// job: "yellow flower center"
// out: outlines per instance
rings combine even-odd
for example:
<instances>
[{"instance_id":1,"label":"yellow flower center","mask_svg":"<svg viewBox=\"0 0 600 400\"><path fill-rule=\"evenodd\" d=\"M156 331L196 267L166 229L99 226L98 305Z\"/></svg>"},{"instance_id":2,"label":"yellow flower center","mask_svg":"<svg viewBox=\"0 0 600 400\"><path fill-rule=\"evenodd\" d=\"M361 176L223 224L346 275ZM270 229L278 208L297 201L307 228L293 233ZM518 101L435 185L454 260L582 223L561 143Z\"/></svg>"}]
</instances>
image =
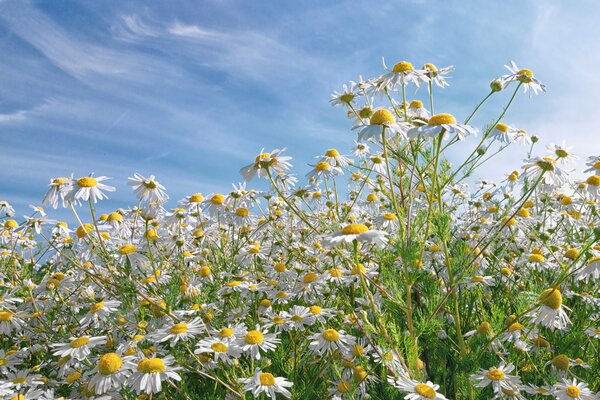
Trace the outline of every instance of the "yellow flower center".
<instances>
[{"instance_id":1,"label":"yellow flower center","mask_svg":"<svg viewBox=\"0 0 600 400\"><path fill-rule=\"evenodd\" d=\"M7 310L2 310L4 311L0 311L0 321L5 322L12 320L13 316L13 314L11 311Z\"/></svg>"},{"instance_id":2,"label":"yellow flower center","mask_svg":"<svg viewBox=\"0 0 600 400\"><path fill-rule=\"evenodd\" d=\"M199 193L195 193L189 197L189 202L192 203L199 203L203 201L204 199L204 197Z\"/></svg>"},{"instance_id":3,"label":"yellow flower center","mask_svg":"<svg viewBox=\"0 0 600 400\"><path fill-rule=\"evenodd\" d=\"M335 278L339 278L342 277L343 273L343 272L341 269L337 268L330 268L328 271L331 276Z\"/></svg>"},{"instance_id":4,"label":"yellow flower center","mask_svg":"<svg viewBox=\"0 0 600 400\"><path fill-rule=\"evenodd\" d=\"M75 233L78 238L81 239L85 237L94 230L93 226L90 224L86 223L77 228Z\"/></svg>"},{"instance_id":5,"label":"yellow flower center","mask_svg":"<svg viewBox=\"0 0 600 400\"><path fill-rule=\"evenodd\" d=\"M219 332L219 336L224 338L229 337L230 337L234 334L234 330L230 328L224 328Z\"/></svg>"},{"instance_id":6,"label":"yellow flower center","mask_svg":"<svg viewBox=\"0 0 600 400\"><path fill-rule=\"evenodd\" d=\"M413 65L409 62L405 61L403 61L396 63L393 67L392 72L396 73L400 73L404 72L413 71L414 69Z\"/></svg>"},{"instance_id":7,"label":"yellow flower center","mask_svg":"<svg viewBox=\"0 0 600 400\"><path fill-rule=\"evenodd\" d=\"M114 353L108 353L101 356L98 363L98 370L101 375L111 375L118 371L122 366L123 362L121 358L118 354Z\"/></svg>"},{"instance_id":8,"label":"yellow flower center","mask_svg":"<svg viewBox=\"0 0 600 400\"><path fill-rule=\"evenodd\" d=\"M565 257L572 260L576 259L579 255L580 253L578 249L576 248L569 248L564 254Z\"/></svg>"},{"instance_id":9,"label":"yellow flower center","mask_svg":"<svg viewBox=\"0 0 600 400\"><path fill-rule=\"evenodd\" d=\"M249 330L245 336L245 342L252 345L259 344L263 342L264 341L264 337L263 333L257 330Z\"/></svg>"},{"instance_id":10,"label":"yellow flower center","mask_svg":"<svg viewBox=\"0 0 600 400\"><path fill-rule=\"evenodd\" d=\"M330 169L330 165L328 162L322 161L323 162L319 162L315 165L315 169L318 171L326 171Z\"/></svg>"},{"instance_id":11,"label":"yellow flower center","mask_svg":"<svg viewBox=\"0 0 600 400\"><path fill-rule=\"evenodd\" d=\"M268 373L260 373L259 376L259 380L261 385L266 386L271 386L275 385L275 378L272 374Z\"/></svg>"},{"instance_id":12,"label":"yellow flower center","mask_svg":"<svg viewBox=\"0 0 600 400\"><path fill-rule=\"evenodd\" d=\"M457 121L453 115L446 113L443 113L439 114L433 115L429 120L427 124L433 126L445 124L455 124L458 122Z\"/></svg>"},{"instance_id":13,"label":"yellow flower center","mask_svg":"<svg viewBox=\"0 0 600 400\"><path fill-rule=\"evenodd\" d=\"M325 156L330 157L339 157L340 155L340 154L337 149L328 149L325 154Z\"/></svg>"},{"instance_id":14,"label":"yellow flower center","mask_svg":"<svg viewBox=\"0 0 600 400\"><path fill-rule=\"evenodd\" d=\"M69 180L69 178L63 177L58 177L60 178L56 178L52 179L52 183L57 185L61 185L67 183Z\"/></svg>"},{"instance_id":15,"label":"yellow flower center","mask_svg":"<svg viewBox=\"0 0 600 400\"><path fill-rule=\"evenodd\" d=\"M479 275L476 275L471 278L471 282L476 283L480 283L484 281L484 277Z\"/></svg>"},{"instance_id":16,"label":"yellow flower center","mask_svg":"<svg viewBox=\"0 0 600 400\"><path fill-rule=\"evenodd\" d=\"M97 181L95 178L91 177L83 177L77 180L77 185L82 188L89 188L97 186Z\"/></svg>"},{"instance_id":17,"label":"yellow flower center","mask_svg":"<svg viewBox=\"0 0 600 400\"><path fill-rule=\"evenodd\" d=\"M121 255L128 255L136 252L137 250L135 245L130 244L126 244L122 246L121 246L118 251Z\"/></svg>"},{"instance_id":18,"label":"yellow flower center","mask_svg":"<svg viewBox=\"0 0 600 400\"><path fill-rule=\"evenodd\" d=\"M520 76L518 78L519 81L525 83L529 83L532 81L533 73L531 70L527 69L522 69L517 72Z\"/></svg>"},{"instance_id":19,"label":"yellow flower center","mask_svg":"<svg viewBox=\"0 0 600 400\"><path fill-rule=\"evenodd\" d=\"M534 253L529 255L528 260L530 262L536 263L540 263L544 261L545 259L543 255Z\"/></svg>"},{"instance_id":20,"label":"yellow flower center","mask_svg":"<svg viewBox=\"0 0 600 400\"><path fill-rule=\"evenodd\" d=\"M322 333L322 337L326 340L330 342L337 342L340 338L339 332L334 329L327 329Z\"/></svg>"},{"instance_id":21,"label":"yellow flower center","mask_svg":"<svg viewBox=\"0 0 600 400\"><path fill-rule=\"evenodd\" d=\"M110 221L115 221L119 222L123 221L123 219L122 215L116 212L112 212L107 216L107 220Z\"/></svg>"},{"instance_id":22,"label":"yellow flower center","mask_svg":"<svg viewBox=\"0 0 600 400\"><path fill-rule=\"evenodd\" d=\"M513 323L509 326L508 331L512 332L520 330L523 330L524 326L521 324L517 322Z\"/></svg>"},{"instance_id":23,"label":"yellow flower center","mask_svg":"<svg viewBox=\"0 0 600 400\"><path fill-rule=\"evenodd\" d=\"M211 345L211 349L215 352L218 353L226 353L228 349L228 346L221 342L216 342Z\"/></svg>"},{"instance_id":24,"label":"yellow flower center","mask_svg":"<svg viewBox=\"0 0 600 400\"><path fill-rule=\"evenodd\" d=\"M592 175L586 179L586 183L593 186L600 186L600 176L598 175Z\"/></svg>"},{"instance_id":25,"label":"yellow flower center","mask_svg":"<svg viewBox=\"0 0 600 400\"><path fill-rule=\"evenodd\" d=\"M279 262L274 265L275 272L276 271L280 273L287 271L285 270L287 269L285 264L281 262Z\"/></svg>"},{"instance_id":26,"label":"yellow flower center","mask_svg":"<svg viewBox=\"0 0 600 400\"><path fill-rule=\"evenodd\" d=\"M69 346L72 348L79 348L89 343L89 341L90 341L88 337L79 337L81 338L74 339L74 340L70 342Z\"/></svg>"},{"instance_id":27,"label":"yellow flower center","mask_svg":"<svg viewBox=\"0 0 600 400\"><path fill-rule=\"evenodd\" d=\"M437 72L438 70L438 69L434 64L430 63L426 63L423 68L431 72Z\"/></svg>"},{"instance_id":28,"label":"yellow flower center","mask_svg":"<svg viewBox=\"0 0 600 400\"><path fill-rule=\"evenodd\" d=\"M322 312L322 308L320 306L314 305L310 307L309 306L310 312L314 315L320 315Z\"/></svg>"},{"instance_id":29,"label":"yellow flower center","mask_svg":"<svg viewBox=\"0 0 600 400\"><path fill-rule=\"evenodd\" d=\"M496 129L504 133L507 133L508 131L508 127L507 125L502 123L498 123L496 126Z\"/></svg>"},{"instance_id":30,"label":"yellow flower center","mask_svg":"<svg viewBox=\"0 0 600 400\"><path fill-rule=\"evenodd\" d=\"M216 194L212 196L210 202L214 205L221 205L223 204L225 199L224 195L220 194Z\"/></svg>"},{"instance_id":31,"label":"yellow flower center","mask_svg":"<svg viewBox=\"0 0 600 400\"><path fill-rule=\"evenodd\" d=\"M344 235L359 235L364 233L368 231L368 227L362 224L356 223L352 223L342 228L341 233Z\"/></svg>"},{"instance_id":32,"label":"yellow flower center","mask_svg":"<svg viewBox=\"0 0 600 400\"><path fill-rule=\"evenodd\" d=\"M552 360L552 365L558 369L564 371L568 371L570 366L569 363L569 359L565 354L561 354L557 356Z\"/></svg>"},{"instance_id":33,"label":"yellow flower center","mask_svg":"<svg viewBox=\"0 0 600 400\"><path fill-rule=\"evenodd\" d=\"M477 331L480 334L488 335L491 334L492 330L491 324L489 322L485 321L478 326Z\"/></svg>"},{"instance_id":34,"label":"yellow flower center","mask_svg":"<svg viewBox=\"0 0 600 400\"><path fill-rule=\"evenodd\" d=\"M489 370L486 374L486 375L490 380L497 381L503 380L505 378L505 374L499 369L494 368L494 369Z\"/></svg>"},{"instance_id":35,"label":"yellow flower center","mask_svg":"<svg viewBox=\"0 0 600 400\"><path fill-rule=\"evenodd\" d=\"M104 308L105 304L102 300L101 302L96 303L90 307L90 312L92 313L96 313L100 310Z\"/></svg>"},{"instance_id":36,"label":"yellow flower center","mask_svg":"<svg viewBox=\"0 0 600 400\"><path fill-rule=\"evenodd\" d=\"M18 394L14 396L9 400L26 400L24 395L20 394Z\"/></svg>"},{"instance_id":37,"label":"yellow flower center","mask_svg":"<svg viewBox=\"0 0 600 400\"><path fill-rule=\"evenodd\" d=\"M177 323L170 328L170 332L174 334L181 334L187 332L188 330L189 329L187 324L185 323Z\"/></svg>"},{"instance_id":38,"label":"yellow flower center","mask_svg":"<svg viewBox=\"0 0 600 400\"><path fill-rule=\"evenodd\" d=\"M541 169L544 171L554 171L555 169L555 162L553 159L545 157L541 160L536 161L536 165Z\"/></svg>"},{"instance_id":39,"label":"yellow flower center","mask_svg":"<svg viewBox=\"0 0 600 400\"><path fill-rule=\"evenodd\" d=\"M318 276L316 273L310 272L305 275L304 274L303 281L305 283L311 283L317 280Z\"/></svg>"},{"instance_id":40,"label":"yellow flower center","mask_svg":"<svg viewBox=\"0 0 600 400\"><path fill-rule=\"evenodd\" d=\"M435 398L437 394L433 388L425 384L420 383L416 385L414 389L416 393L423 397L430 399L431 399Z\"/></svg>"},{"instance_id":41,"label":"yellow flower center","mask_svg":"<svg viewBox=\"0 0 600 400\"><path fill-rule=\"evenodd\" d=\"M341 393L346 393L350 392L351 388L351 386L350 382L343 380L337 386L337 390Z\"/></svg>"},{"instance_id":42,"label":"yellow flower center","mask_svg":"<svg viewBox=\"0 0 600 400\"><path fill-rule=\"evenodd\" d=\"M371 117L370 120L370 124L373 125L380 125L391 124L395 123L395 119L393 115L389 110L385 109L380 109L376 111L375 111Z\"/></svg>"},{"instance_id":43,"label":"yellow flower center","mask_svg":"<svg viewBox=\"0 0 600 400\"><path fill-rule=\"evenodd\" d=\"M566 393L569 397L574 398L579 398L581 392L579 388L571 385L566 388Z\"/></svg>"},{"instance_id":44,"label":"yellow flower center","mask_svg":"<svg viewBox=\"0 0 600 400\"><path fill-rule=\"evenodd\" d=\"M246 208L241 207L241 208L236 209L235 214L240 217L248 217L249 215L249 210Z\"/></svg>"},{"instance_id":45,"label":"yellow flower center","mask_svg":"<svg viewBox=\"0 0 600 400\"><path fill-rule=\"evenodd\" d=\"M159 358L144 358L138 362L137 369L140 372L148 374L149 373L163 373L166 369L164 362Z\"/></svg>"},{"instance_id":46,"label":"yellow flower center","mask_svg":"<svg viewBox=\"0 0 600 400\"><path fill-rule=\"evenodd\" d=\"M542 292L540 296L540 302L544 305L554 310L558 310L562 304L562 297L561 293L558 289L550 288Z\"/></svg>"},{"instance_id":47,"label":"yellow flower center","mask_svg":"<svg viewBox=\"0 0 600 400\"><path fill-rule=\"evenodd\" d=\"M356 357L358 357L364 354L365 353L365 349L361 346L358 344L356 344L352 347L351 351L352 355Z\"/></svg>"},{"instance_id":48,"label":"yellow flower center","mask_svg":"<svg viewBox=\"0 0 600 400\"><path fill-rule=\"evenodd\" d=\"M382 218L389 221L392 221L397 219L397 216L395 214L391 213L386 213L384 214L383 214Z\"/></svg>"},{"instance_id":49,"label":"yellow flower center","mask_svg":"<svg viewBox=\"0 0 600 400\"><path fill-rule=\"evenodd\" d=\"M18 227L20 225L14 220L6 220L4 224L4 227L8 229L13 229Z\"/></svg>"},{"instance_id":50,"label":"yellow flower center","mask_svg":"<svg viewBox=\"0 0 600 400\"><path fill-rule=\"evenodd\" d=\"M409 107L412 108L423 108L423 103L419 100L412 100Z\"/></svg>"}]
</instances>

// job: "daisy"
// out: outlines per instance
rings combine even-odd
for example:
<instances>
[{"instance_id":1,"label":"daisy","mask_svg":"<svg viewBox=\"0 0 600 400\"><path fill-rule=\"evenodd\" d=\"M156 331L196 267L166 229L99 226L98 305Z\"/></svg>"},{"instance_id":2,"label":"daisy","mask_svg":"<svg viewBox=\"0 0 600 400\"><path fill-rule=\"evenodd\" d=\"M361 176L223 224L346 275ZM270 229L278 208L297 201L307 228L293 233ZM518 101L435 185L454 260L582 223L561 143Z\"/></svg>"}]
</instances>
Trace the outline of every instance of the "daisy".
<instances>
[{"instance_id":1,"label":"daisy","mask_svg":"<svg viewBox=\"0 0 600 400\"><path fill-rule=\"evenodd\" d=\"M448 400L445 396L437 392L439 385L434 384L428 380L425 384L405 376L401 376L395 380L393 377L388 377L389 383L400 390L409 394L403 398L407 400L425 400L429 399L440 400Z\"/></svg>"},{"instance_id":2,"label":"daisy","mask_svg":"<svg viewBox=\"0 0 600 400\"><path fill-rule=\"evenodd\" d=\"M384 246L387 242L387 232L378 230L371 230L365 225L358 223L352 223L345 226L340 230L325 238L323 244L327 246L331 246L343 243L351 243L355 240L362 243L367 243L374 244L378 246Z\"/></svg>"},{"instance_id":3,"label":"daisy","mask_svg":"<svg viewBox=\"0 0 600 400\"><path fill-rule=\"evenodd\" d=\"M563 378L562 382L556 383L553 388L552 393L557 400L598 400L599 397L590 390L585 382L577 382L577 378L570 381Z\"/></svg>"},{"instance_id":4,"label":"daisy","mask_svg":"<svg viewBox=\"0 0 600 400\"><path fill-rule=\"evenodd\" d=\"M313 169L306 174L306 178L311 182L316 182L321 180L321 178L332 178L339 175L343 175L343 171L340 167L332 166L328 161L321 161L313 166Z\"/></svg>"},{"instance_id":5,"label":"daisy","mask_svg":"<svg viewBox=\"0 0 600 400\"><path fill-rule=\"evenodd\" d=\"M385 129L388 134L398 134L402 139L406 139L406 133L411 125L403 122L398 123L392 113L387 109L383 108L375 111L369 120L369 123L354 127L353 129L360 129L358 133L358 141L369 140L373 140L382 141L382 134Z\"/></svg>"},{"instance_id":6,"label":"daisy","mask_svg":"<svg viewBox=\"0 0 600 400\"><path fill-rule=\"evenodd\" d=\"M553 288L549 288L542 292L539 298L541 305L534 310L529 315L535 324L539 324L548 328L554 329L565 330L571 322L564 310L562 295L559 289Z\"/></svg>"},{"instance_id":7,"label":"daisy","mask_svg":"<svg viewBox=\"0 0 600 400\"><path fill-rule=\"evenodd\" d=\"M491 384L493 389L494 393L499 394L503 389L510 390L516 390L520 384L520 377L507 374L516 369L512 363L505 364L503 361L498 367L494 367L487 370L481 369L478 374L471 375L470 379L474 381L481 381L474 385L480 388L486 387Z\"/></svg>"},{"instance_id":8,"label":"daisy","mask_svg":"<svg viewBox=\"0 0 600 400\"><path fill-rule=\"evenodd\" d=\"M81 336L79 337L71 337L69 343L50 344L50 347L57 349L51 354L63 357L68 356L77 360L82 360L91 354L91 349L96 346L102 343L106 343L107 336L90 337L92 336Z\"/></svg>"},{"instance_id":9,"label":"daisy","mask_svg":"<svg viewBox=\"0 0 600 400\"><path fill-rule=\"evenodd\" d=\"M587 265L580 270L577 274L577 279L582 280L587 282L591 277L594 282L600 279L600 256L596 256L591 258L587 261Z\"/></svg>"},{"instance_id":10,"label":"daisy","mask_svg":"<svg viewBox=\"0 0 600 400\"><path fill-rule=\"evenodd\" d=\"M370 148L366 143L360 142L354 140L355 145L353 149L353 155L362 159L366 158L370 153Z\"/></svg>"},{"instance_id":11,"label":"daisy","mask_svg":"<svg viewBox=\"0 0 600 400\"><path fill-rule=\"evenodd\" d=\"M196 354L213 354L215 362L221 361L228 365L232 365L236 359L239 359L242 353L242 349L237 343L229 341L223 338L218 338L210 337L204 339L199 342L195 351L193 352Z\"/></svg>"},{"instance_id":12,"label":"daisy","mask_svg":"<svg viewBox=\"0 0 600 400\"><path fill-rule=\"evenodd\" d=\"M583 172L592 172L596 175L600 175L600 156L592 156L587 158L586 166L590 167Z\"/></svg>"},{"instance_id":13,"label":"daisy","mask_svg":"<svg viewBox=\"0 0 600 400\"><path fill-rule=\"evenodd\" d=\"M524 89L524 93L530 93L532 90L536 95L540 92L545 92L546 90L544 85L538 80L534 76L533 72L528 69L519 69L515 63L511 60L510 65L504 65L511 73L502 77L503 83L507 84L513 81L517 81L521 83Z\"/></svg>"},{"instance_id":14,"label":"daisy","mask_svg":"<svg viewBox=\"0 0 600 400\"><path fill-rule=\"evenodd\" d=\"M332 106L340 105L348 107L352 105L357 95L356 88L357 90L357 86L355 82L351 82L349 88L345 83L343 86L343 91L341 92L334 91L331 96L330 102Z\"/></svg>"},{"instance_id":15,"label":"daisy","mask_svg":"<svg viewBox=\"0 0 600 400\"><path fill-rule=\"evenodd\" d=\"M282 377L276 377L270 373L262 372L260 368L256 368L253 378L240 378L238 381L244 385L244 391L251 391L254 397L258 398L262 392L264 393L273 400L276 400L276 393L280 393L287 398L291 398L291 394L287 388L293 387L293 383Z\"/></svg>"},{"instance_id":16,"label":"daisy","mask_svg":"<svg viewBox=\"0 0 600 400\"><path fill-rule=\"evenodd\" d=\"M100 356L95 367L91 372L93 376L90 378L88 386L94 389L95 393L99 395L107 392L113 389L118 389L122 388L124 384L136 366L133 355L124 357L116 353L105 353Z\"/></svg>"},{"instance_id":17,"label":"daisy","mask_svg":"<svg viewBox=\"0 0 600 400\"><path fill-rule=\"evenodd\" d=\"M308 326L310 326L314 324L316 320L315 316L311 312L309 308L304 306L294 305L289 312L289 316L290 324L293 329L304 330Z\"/></svg>"},{"instance_id":18,"label":"daisy","mask_svg":"<svg viewBox=\"0 0 600 400\"><path fill-rule=\"evenodd\" d=\"M348 335L342 330L338 331L332 328L329 328L314 334L310 337L311 341L309 347L311 351L321 355L327 352L338 350L342 353L345 354L349 353L350 349L355 343L355 339L352 335Z\"/></svg>"},{"instance_id":19,"label":"daisy","mask_svg":"<svg viewBox=\"0 0 600 400\"><path fill-rule=\"evenodd\" d=\"M277 338L278 333L269 334L265 331L261 331L259 325L257 325L256 329L245 332L243 337L239 338L238 342L244 352L252 358L257 360L261 359L260 351L266 352L271 351L276 349L276 345L280 343L281 339Z\"/></svg>"},{"instance_id":20,"label":"daisy","mask_svg":"<svg viewBox=\"0 0 600 400\"><path fill-rule=\"evenodd\" d=\"M161 381L168 379L172 379L178 381L182 380L180 376L176 371L180 368L173 368L172 365L175 360L171 355L163 358L143 358L138 361L136 371L130 376L129 381L133 388L138 394L144 392L148 394L153 393L159 393L162 389Z\"/></svg>"},{"instance_id":21,"label":"daisy","mask_svg":"<svg viewBox=\"0 0 600 400\"><path fill-rule=\"evenodd\" d=\"M156 201L163 204L168 198L165 187L155 180L154 174L147 178L138 173L134 173L134 176L128 178L128 185L131 186L138 200L151 202Z\"/></svg>"},{"instance_id":22,"label":"daisy","mask_svg":"<svg viewBox=\"0 0 600 400\"><path fill-rule=\"evenodd\" d=\"M415 100L411 101L407 110L410 117L423 119L428 120L431 116L430 112L425 108L424 107L422 101L418 100Z\"/></svg>"},{"instance_id":23,"label":"daisy","mask_svg":"<svg viewBox=\"0 0 600 400\"><path fill-rule=\"evenodd\" d=\"M415 127L409 130L407 134L410 139L414 139L418 137L429 138L436 138L440 133L444 132L445 136L450 135L456 135L459 140L464 140L465 137L470 134L476 136L478 132L476 128L466 125L458 123L454 116L450 114L443 113L434 115L429 119L426 125Z\"/></svg>"},{"instance_id":24,"label":"daisy","mask_svg":"<svg viewBox=\"0 0 600 400\"><path fill-rule=\"evenodd\" d=\"M18 317L18 314L8 309L0 310L0 334L10 336L12 331L14 330L18 332L26 325L22 319Z\"/></svg>"},{"instance_id":25,"label":"daisy","mask_svg":"<svg viewBox=\"0 0 600 400\"><path fill-rule=\"evenodd\" d=\"M497 123L493 130L491 131L490 136L493 140L497 140L502 143L509 144L514 142L518 132L518 129L509 126L503 123Z\"/></svg>"},{"instance_id":26,"label":"daisy","mask_svg":"<svg viewBox=\"0 0 600 400\"><path fill-rule=\"evenodd\" d=\"M42 205L51 205L53 209L57 209L59 197L62 201L62 206L67 208L67 203L65 199L66 195L71 191L73 183L72 176L68 178L66 177L59 177L51 179L48 191L45 195L42 201Z\"/></svg>"},{"instance_id":27,"label":"daisy","mask_svg":"<svg viewBox=\"0 0 600 400\"><path fill-rule=\"evenodd\" d=\"M378 88L389 88L393 90L395 86L399 83L403 86L405 86L409 83L414 83L418 88L422 82L427 82L431 79L428 76L428 71L421 69L422 70L415 69L411 62L405 61L397 62L388 73L379 78L377 85ZM386 70L388 69L383 59L383 65Z\"/></svg>"},{"instance_id":28,"label":"daisy","mask_svg":"<svg viewBox=\"0 0 600 400\"><path fill-rule=\"evenodd\" d=\"M282 156L282 153L287 149L276 149L269 153L264 153L261 149L261 153L255 158L255 162L241 169L240 174L249 182L256 174L260 178L264 178L268 177L268 170L272 171L274 176L277 173L284 172L290 169L292 165L289 161L293 157L286 156Z\"/></svg>"},{"instance_id":29,"label":"daisy","mask_svg":"<svg viewBox=\"0 0 600 400\"><path fill-rule=\"evenodd\" d=\"M121 305L121 302L116 300L108 300L102 301L96 303L91 306L87 314L80 320L80 324L84 326L88 324L96 328L100 326L100 323L106 321L108 318L108 316L117 311L119 306Z\"/></svg>"},{"instance_id":30,"label":"daisy","mask_svg":"<svg viewBox=\"0 0 600 400\"><path fill-rule=\"evenodd\" d=\"M529 179L534 181L538 179L542 173L544 174L543 183L555 186L560 186L566 183L567 179L567 173L556 165L556 161L549 157L536 157L530 159L524 160L523 168L525 172L525 176Z\"/></svg>"},{"instance_id":31,"label":"daisy","mask_svg":"<svg viewBox=\"0 0 600 400\"><path fill-rule=\"evenodd\" d=\"M200 318L195 318L190 321L180 322L173 324L172 326L161 329L152 336L159 342L172 341L172 345L175 345L179 340L186 341L201 333L204 324Z\"/></svg>"},{"instance_id":32,"label":"daisy","mask_svg":"<svg viewBox=\"0 0 600 400\"><path fill-rule=\"evenodd\" d=\"M586 335L588 335L588 336L596 339L600 339L600 328L589 328L585 330Z\"/></svg>"},{"instance_id":33,"label":"daisy","mask_svg":"<svg viewBox=\"0 0 600 400\"><path fill-rule=\"evenodd\" d=\"M109 198L101 191L114 192L116 187L106 185L100 182L111 179L105 176L94 177L91 175L86 177L82 177L74 181L71 191L64 197L67 202L74 202L78 200L86 201L90 200L95 203L99 200Z\"/></svg>"},{"instance_id":34,"label":"daisy","mask_svg":"<svg viewBox=\"0 0 600 400\"><path fill-rule=\"evenodd\" d=\"M331 166L338 167L346 167L353 164L353 160L347 156L341 155L337 149L332 148L327 150L323 156L316 157L322 161L328 162Z\"/></svg>"},{"instance_id":35,"label":"daisy","mask_svg":"<svg viewBox=\"0 0 600 400\"><path fill-rule=\"evenodd\" d=\"M442 88L448 87L449 85L444 78L444 76L449 74L449 73L454 71L454 67L452 66L443 67L438 69L435 65L430 63L426 63L422 68L426 73L426 74L430 79L433 82L439 87Z\"/></svg>"}]
</instances>

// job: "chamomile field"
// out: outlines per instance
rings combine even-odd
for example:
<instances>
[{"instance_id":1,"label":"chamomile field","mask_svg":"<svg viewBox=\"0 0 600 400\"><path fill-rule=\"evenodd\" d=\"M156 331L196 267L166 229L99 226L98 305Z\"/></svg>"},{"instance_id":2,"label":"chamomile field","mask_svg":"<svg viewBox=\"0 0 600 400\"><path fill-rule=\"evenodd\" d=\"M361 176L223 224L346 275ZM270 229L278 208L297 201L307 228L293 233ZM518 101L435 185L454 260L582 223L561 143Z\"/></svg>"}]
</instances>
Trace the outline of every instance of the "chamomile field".
<instances>
[{"instance_id":1,"label":"chamomile field","mask_svg":"<svg viewBox=\"0 0 600 400\"><path fill-rule=\"evenodd\" d=\"M400 61L384 67L378 76L349 83L331 97L332 112L347 115L348 142L325 150L297 177L294 173L294 149L263 150L239 170L244 182L227 193L192 193L167 208L168 192L155 176L106 177L102 175L49 177L48 192L29 216L21 218L8 199L0 202L0 398L13 400L62 399L517 399L599 400L600 396L600 216L600 155L585 156L585 168L573 172L571 148L562 145L540 146L538 137L510 124L511 106L517 96L548 95L533 71L509 62L503 75L490 78L489 90L472 101L471 113L463 116L437 106L435 94L446 90L454 68ZM473 179L480 167L504 151L521 152L522 164L502 167L507 173L497 185ZM128 180L132 206L100 214L98 204L110 204L114 180ZM492 116L488 124L474 127L470 121L483 109ZM447 153L456 147L469 148L461 160L450 162ZM56 208L67 210L70 223L53 218ZM416 88L427 94L428 102L410 99ZM500 110L487 107L491 98L502 101Z\"/></svg>"}]
</instances>

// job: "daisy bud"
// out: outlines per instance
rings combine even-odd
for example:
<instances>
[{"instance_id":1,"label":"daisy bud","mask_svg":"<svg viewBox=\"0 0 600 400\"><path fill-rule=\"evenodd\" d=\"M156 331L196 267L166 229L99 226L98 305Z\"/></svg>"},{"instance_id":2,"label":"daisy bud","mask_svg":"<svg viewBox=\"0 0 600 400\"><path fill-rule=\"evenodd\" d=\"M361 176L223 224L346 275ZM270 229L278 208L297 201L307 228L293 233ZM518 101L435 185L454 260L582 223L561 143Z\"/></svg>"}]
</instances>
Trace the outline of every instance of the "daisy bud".
<instances>
[{"instance_id":1,"label":"daisy bud","mask_svg":"<svg viewBox=\"0 0 600 400\"><path fill-rule=\"evenodd\" d=\"M494 80L490 83L490 87L493 92L498 92L504 89L504 85L503 81L499 78Z\"/></svg>"}]
</instances>

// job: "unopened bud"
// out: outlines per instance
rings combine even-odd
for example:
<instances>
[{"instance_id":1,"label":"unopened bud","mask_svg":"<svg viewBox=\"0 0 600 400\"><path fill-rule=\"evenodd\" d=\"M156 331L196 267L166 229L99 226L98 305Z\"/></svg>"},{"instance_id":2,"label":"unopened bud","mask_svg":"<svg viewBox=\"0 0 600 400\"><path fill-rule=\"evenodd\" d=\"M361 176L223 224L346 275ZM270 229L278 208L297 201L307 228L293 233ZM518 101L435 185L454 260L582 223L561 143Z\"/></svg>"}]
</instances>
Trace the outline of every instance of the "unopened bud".
<instances>
[{"instance_id":1,"label":"unopened bud","mask_svg":"<svg viewBox=\"0 0 600 400\"><path fill-rule=\"evenodd\" d=\"M494 80L490 83L490 87L493 92L498 92L502 90L503 90L504 86L503 80L499 78Z\"/></svg>"}]
</instances>

